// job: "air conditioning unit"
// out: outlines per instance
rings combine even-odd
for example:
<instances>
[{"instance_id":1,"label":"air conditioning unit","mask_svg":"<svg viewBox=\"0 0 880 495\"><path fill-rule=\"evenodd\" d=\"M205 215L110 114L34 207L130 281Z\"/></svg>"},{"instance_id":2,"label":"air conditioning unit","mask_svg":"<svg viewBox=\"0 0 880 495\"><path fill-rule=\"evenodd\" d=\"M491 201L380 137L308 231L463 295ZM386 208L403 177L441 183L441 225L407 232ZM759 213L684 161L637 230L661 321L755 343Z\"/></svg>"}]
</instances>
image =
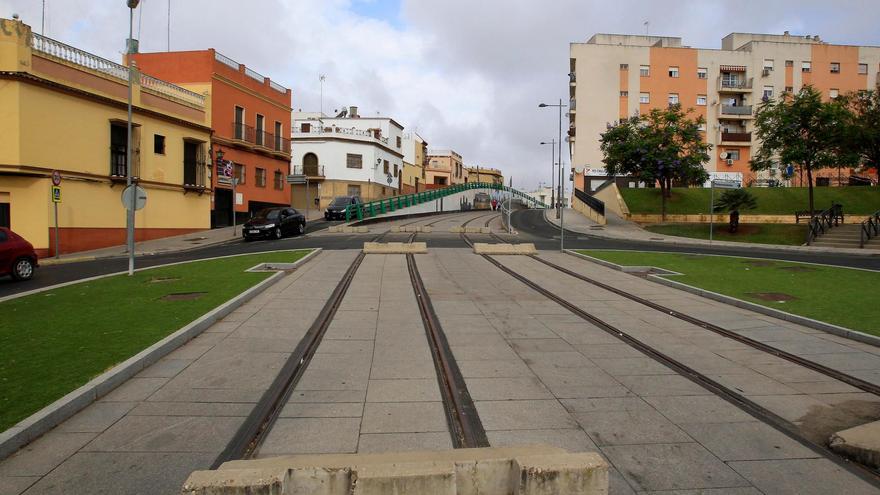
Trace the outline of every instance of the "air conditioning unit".
<instances>
[{"instance_id":1,"label":"air conditioning unit","mask_svg":"<svg viewBox=\"0 0 880 495\"><path fill-rule=\"evenodd\" d=\"M722 160L729 158L728 157L728 153L726 152L721 152L719 156Z\"/></svg>"},{"instance_id":2,"label":"air conditioning unit","mask_svg":"<svg viewBox=\"0 0 880 495\"><path fill-rule=\"evenodd\" d=\"M727 159L726 161L727 165L732 166L734 164L734 160L732 159Z\"/></svg>"},{"instance_id":3,"label":"air conditioning unit","mask_svg":"<svg viewBox=\"0 0 880 495\"><path fill-rule=\"evenodd\" d=\"M762 71L762 76L765 77L769 76L771 72L771 69L767 68L764 68Z\"/></svg>"}]
</instances>

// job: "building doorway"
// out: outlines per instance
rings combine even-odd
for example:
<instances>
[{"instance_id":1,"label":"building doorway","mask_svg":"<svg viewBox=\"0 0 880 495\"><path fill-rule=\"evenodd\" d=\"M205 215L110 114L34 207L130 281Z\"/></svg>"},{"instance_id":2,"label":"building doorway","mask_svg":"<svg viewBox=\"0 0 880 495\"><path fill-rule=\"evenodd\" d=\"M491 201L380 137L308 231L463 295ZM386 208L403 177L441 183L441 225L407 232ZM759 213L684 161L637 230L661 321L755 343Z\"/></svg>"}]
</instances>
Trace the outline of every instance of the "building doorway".
<instances>
[{"instance_id":1,"label":"building doorway","mask_svg":"<svg viewBox=\"0 0 880 495\"><path fill-rule=\"evenodd\" d=\"M232 224L232 191L229 189L219 189L215 189L214 208L212 212L212 228L217 228L231 226Z\"/></svg>"},{"instance_id":2,"label":"building doorway","mask_svg":"<svg viewBox=\"0 0 880 495\"><path fill-rule=\"evenodd\" d=\"M303 160L303 174L310 177L315 177L320 176L319 169L318 158L316 154L310 152L304 155Z\"/></svg>"},{"instance_id":3,"label":"building doorway","mask_svg":"<svg viewBox=\"0 0 880 495\"><path fill-rule=\"evenodd\" d=\"M0 202L0 227L12 228L11 227L10 203Z\"/></svg>"}]
</instances>

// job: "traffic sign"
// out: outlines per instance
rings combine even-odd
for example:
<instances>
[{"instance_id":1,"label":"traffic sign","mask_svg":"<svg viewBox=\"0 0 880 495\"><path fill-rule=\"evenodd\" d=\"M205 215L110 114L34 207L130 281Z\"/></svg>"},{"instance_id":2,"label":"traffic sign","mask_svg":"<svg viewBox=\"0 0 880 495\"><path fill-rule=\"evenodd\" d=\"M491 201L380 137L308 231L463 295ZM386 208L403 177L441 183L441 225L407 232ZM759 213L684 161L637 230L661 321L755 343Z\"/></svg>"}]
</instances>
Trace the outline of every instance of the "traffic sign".
<instances>
[{"instance_id":1,"label":"traffic sign","mask_svg":"<svg viewBox=\"0 0 880 495\"><path fill-rule=\"evenodd\" d=\"M61 180L61 176L59 171L55 170L52 173L52 182L54 186L60 186Z\"/></svg>"},{"instance_id":2,"label":"traffic sign","mask_svg":"<svg viewBox=\"0 0 880 495\"><path fill-rule=\"evenodd\" d=\"M132 195L134 192L135 198L134 205L136 210L140 210L144 208L147 198L146 191L142 188L134 184L125 188L122 193L122 203L126 209L130 209L132 202Z\"/></svg>"},{"instance_id":3,"label":"traffic sign","mask_svg":"<svg viewBox=\"0 0 880 495\"><path fill-rule=\"evenodd\" d=\"M61 187L56 185L51 187L51 198L53 203L60 203L61 201Z\"/></svg>"},{"instance_id":4,"label":"traffic sign","mask_svg":"<svg viewBox=\"0 0 880 495\"><path fill-rule=\"evenodd\" d=\"M716 179L712 181L712 185L716 188L723 189L737 189L742 187L741 182L736 180L726 179Z\"/></svg>"},{"instance_id":5,"label":"traffic sign","mask_svg":"<svg viewBox=\"0 0 880 495\"><path fill-rule=\"evenodd\" d=\"M219 176L218 175L217 182L219 185L227 186L231 186L232 184L232 178L227 176L221 176L223 175Z\"/></svg>"},{"instance_id":6,"label":"traffic sign","mask_svg":"<svg viewBox=\"0 0 880 495\"><path fill-rule=\"evenodd\" d=\"M295 174L297 175L287 175L287 183L297 185L302 185L307 184L307 175Z\"/></svg>"}]
</instances>

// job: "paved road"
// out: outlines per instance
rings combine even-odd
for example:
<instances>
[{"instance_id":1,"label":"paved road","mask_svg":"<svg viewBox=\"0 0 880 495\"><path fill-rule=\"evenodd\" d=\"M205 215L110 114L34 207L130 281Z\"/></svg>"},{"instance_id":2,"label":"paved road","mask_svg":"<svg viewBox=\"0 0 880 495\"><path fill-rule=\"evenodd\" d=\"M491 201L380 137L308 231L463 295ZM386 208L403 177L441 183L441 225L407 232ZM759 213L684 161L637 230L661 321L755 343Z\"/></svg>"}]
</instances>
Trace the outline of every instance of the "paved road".
<instances>
[{"instance_id":1,"label":"paved road","mask_svg":"<svg viewBox=\"0 0 880 495\"><path fill-rule=\"evenodd\" d=\"M748 247L739 248L660 245L646 242L593 238L581 233L566 232L565 248L596 249L614 249L700 253L745 256L827 264L880 270L880 257L867 257L847 255L815 254L765 250ZM386 223L370 224L371 233L356 235L313 235L275 240L244 242L240 241L182 252L139 257L137 267L146 267L169 263L220 256L258 252L269 250L320 247L331 250L360 248L365 240L369 240L390 227ZM8 278L0 278L0 297L34 289L94 276L125 271L127 267L127 258L114 258L41 267L33 280L15 283ZM553 250L559 247L559 231L545 220L541 210L520 210L513 213L512 222L519 235L510 239L516 242L533 242L539 250ZM443 214L451 220L437 223L434 234L418 234L418 240L427 242L430 248L445 248L464 247L465 243L455 234L449 234L443 226L452 225L458 217L463 222L475 216L475 212L457 213ZM308 223L307 232L311 234L340 223L319 220ZM424 217L419 223L432 223L437 217ZM398 235L384 239L397 241L406 240ZM470 224L474 226L482 226L483 220ZM476 240L491 240L477 235ZM401 223L413 222L411 218Z\"/></svg>"}]
</instances>

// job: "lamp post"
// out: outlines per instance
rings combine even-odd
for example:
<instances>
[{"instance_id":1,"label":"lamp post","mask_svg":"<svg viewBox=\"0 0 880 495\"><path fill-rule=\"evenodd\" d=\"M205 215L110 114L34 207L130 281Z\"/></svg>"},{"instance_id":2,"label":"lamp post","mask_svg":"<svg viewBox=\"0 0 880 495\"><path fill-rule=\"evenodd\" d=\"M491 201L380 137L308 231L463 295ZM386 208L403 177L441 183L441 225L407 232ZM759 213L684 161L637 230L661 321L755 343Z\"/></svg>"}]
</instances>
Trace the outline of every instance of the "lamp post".
<instances>
[{"instance_id":1,"label":"lamp post","mask_svg":"<svg viewBox=\"0 0 880 495\"><path fill-rule=\"evenodd\" d=\"M560 251L564 251L564 207L565 203L564 194L564 184L562 160L562 109L568 107L562 103L561 97L558 104L552 104L540 103L538 108L558 107L559 113L559 135L558 139L559 165L559 172L558 183L559 191L556 199L558 203L557 208L557 216L560 220Z\"/></svg>"},{"instance_id":2,"label":"lamp post","mask_svg":"<svg viewBox=\"0 0 880 495\"><path fill-rule=\"evenodd\" d=\"M541 142L540 145L551 145L551 204L555 207L555 162L556 140L554 139L549 142Z\"/></svg>"},{"instance_id":3,"label":"lamp post","mask_svg":"<svg viewBox=\"0 0 880 495\"><path fill-rule=\"evenodd\" d=\"M127 117L126 178L126 184L130 191L131 201L127 209L127 246L129 258L128 269L128 275L132 276L134 271L135 245L135 237L134 233L135 225L135 208L137 195L136 190L132 190L133 177L132 172L132 90L133 83L132 78L132 59L131 55L134 53L133 28L133 12L141 0L127 0L127 5L130 10L130 21L129 25L130 29L127 44L128 88Z\"/></svg>"}]
</instances>

